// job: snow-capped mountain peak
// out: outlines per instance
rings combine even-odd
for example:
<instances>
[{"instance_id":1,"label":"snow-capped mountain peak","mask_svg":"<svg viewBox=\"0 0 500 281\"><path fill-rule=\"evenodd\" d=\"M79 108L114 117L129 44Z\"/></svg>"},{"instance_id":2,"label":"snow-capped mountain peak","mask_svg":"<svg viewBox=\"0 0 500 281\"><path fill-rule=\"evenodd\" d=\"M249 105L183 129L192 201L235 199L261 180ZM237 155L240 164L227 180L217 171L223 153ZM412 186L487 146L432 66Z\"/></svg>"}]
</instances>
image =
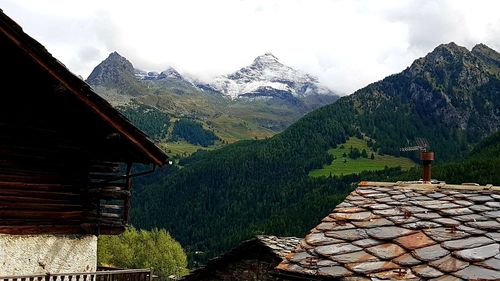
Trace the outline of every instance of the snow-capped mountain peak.
<instances>
[{"instance_id":1,"label":"snow-capped mountain peak","mask_svg":"<svg viewBox=\"0 0 500 281\"><path fill-rule=\"evenodd\" d=\"M252 64L237 71L231 74L218 77L209 85L214 89L232 98L247 97L280 97L284 98L292 96L295 97L302 97L312 94L334 94L330 90L320 85L317 79L309 75L285 65L281 63L277 57L270 53L266 53L255 58Z\"/></svg>"},{"instance_id":2,"label":"snow-capped mountain peak","mask_svg":"<svg viewBox=\"0 0 500 281\"><path fill-rule=\"evenodd\" d=\"M172 67L168 67L167 69L163 71L158 75L158 79L163 79L167 78L176 79L180 79L184 80L184 77Z\"/></svg>"},{"instance_id":3,"label":"snow-capped mountain peak","mask_svg":"<svg viewBox=\"0 0 500 281\"><path fill-rule=\"evenodd\" d=\"M281 65L278 58L271 53L266 53L263 55L261 55L254 59L253 65L260 65L265 66L275 64L279 64Z\"/></svg>"},{"instance_id":4,"label":"snow-capped mountain peak","mask_svg":"<svg viewBox=\"0 0 500 281\"><path fill-rule=\"evenodd\" d=\"M153 80L172 79L185 80L183 76L172 67L169 66L167 69L159 73L157 72L151 71L149 72L138 69L135 69L135 73L134 74L137 79L142 80Z\"/></svg>"}]
</instances>

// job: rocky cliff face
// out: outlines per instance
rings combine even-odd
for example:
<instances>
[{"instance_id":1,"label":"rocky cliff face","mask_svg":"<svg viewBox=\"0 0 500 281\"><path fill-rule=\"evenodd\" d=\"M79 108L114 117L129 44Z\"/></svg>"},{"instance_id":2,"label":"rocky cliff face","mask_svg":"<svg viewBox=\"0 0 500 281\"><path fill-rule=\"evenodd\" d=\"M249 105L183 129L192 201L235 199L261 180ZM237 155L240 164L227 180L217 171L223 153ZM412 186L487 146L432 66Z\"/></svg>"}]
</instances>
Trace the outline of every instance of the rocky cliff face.
<instances>
[{"instance_id":1,"label":"rocky cliff face","mask_svg":"<svg viewBox=\"0 0 500 281\"><path fill-rule=\"evenodd\" d=\"M140 85L136 77L136 71L130 61L116 52L112 52L104 61L97 65L86 80L91 86L101 86L107 88L111 88L115 89L121 93L133 96L141 95Z\"/></svg>"}]
</instances>

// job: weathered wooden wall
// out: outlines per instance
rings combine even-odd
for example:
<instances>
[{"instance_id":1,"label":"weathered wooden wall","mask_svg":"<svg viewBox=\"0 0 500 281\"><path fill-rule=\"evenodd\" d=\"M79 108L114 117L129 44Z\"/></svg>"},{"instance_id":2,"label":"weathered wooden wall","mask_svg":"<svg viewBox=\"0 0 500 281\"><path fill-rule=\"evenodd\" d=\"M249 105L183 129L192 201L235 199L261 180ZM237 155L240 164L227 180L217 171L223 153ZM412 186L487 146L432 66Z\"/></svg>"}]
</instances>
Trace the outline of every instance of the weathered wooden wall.
<instances>
[{"instance_id":1,"label":"weathered wooden wall","mask_svg":"<svg viewBox=\"0 0 500 281\"><path fill-rule=\"evenodd\" d=\"M2 73L0 87L0 233L15 234L61 233L121 233L126 222L130 196L130 183L125 177L116 178L125 173L125 162L132 157L126 154L131 150L128 143L121 141L120 135L83 105L57 81L47 74L46 70L35 64L29 56L5 38L0 36L0 53Z\"/></svg>"}]
</instances>

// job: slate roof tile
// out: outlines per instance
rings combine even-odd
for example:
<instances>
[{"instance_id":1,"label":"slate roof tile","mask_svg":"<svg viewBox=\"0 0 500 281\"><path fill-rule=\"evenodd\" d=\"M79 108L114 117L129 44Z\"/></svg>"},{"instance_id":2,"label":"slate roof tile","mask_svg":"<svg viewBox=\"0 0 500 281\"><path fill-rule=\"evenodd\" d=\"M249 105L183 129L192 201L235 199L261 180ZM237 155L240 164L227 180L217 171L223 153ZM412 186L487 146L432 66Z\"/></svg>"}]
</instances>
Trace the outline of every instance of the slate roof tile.
<instances>
[{"instance_id":1,"label":"slate roof tile","mask_svg":"<svg viewBox=\"0 0 500 281\"><path fill-rule=\"evenodd\" d=\"M370 280L403 280L418 281L421 279L416 276L415 276L411 270L409 270L400 268L398 269L372 273L368 275L373 278Z\"/></svg>"},{"instance_id":2,"label":"slate roof tile","mask_svg":"<svg viewBox=\"0 0 500 281\"><path fill-rule=\"evenodd\" d=\"M365 212L351 213L335 213L330 217L334 217L332 218L340 220L345 220L360 221L369 219L374 217L374 215L372 212L368 211L363 211Z\"/></svg>"},{"instance_id":3,"label":"slate roof tile","mask_svg":"<svg viewBox=\"0 0 500 281\"><path fill-rule=\"evenodd\" d=\"M388 220L385 218L375 218L377 219L372 219L361 221L353 221L352 224L359 228L372 228L376 227L394 225L394 224L392 221Z\"/></svg>"},{"instance_id":4,"label":"slate roof tile","mask_svg":"<svg viewBox=\"0 0 500 281\"><path fill-rule=\"evenodd\" d=\"M419 221L420 219L417 218L412 216L394 216L392 217L387 217L387 219L391 221L397 225L402 224L411 223Z\"/></svg>"},{"instance_id":5,"label":"slate roof tile","mask_svg":"<svg viewBox=\"0 0 500 281\"><path fill-rule=\"evenodd\" d=\"M418 259L422 260L423 261L431 261L436 260L448 254L450 252L449 251L443 248L438 244L437 245L429 246L422 248L416 249L412 251L412 255Z\"/></svg>"},{"instance_id":6,"label":"slate roof tile","mask_svg":"<svg viewBox=\"0 0 500 281\"><path fill-rule=\"evenodd\" d=\"M446 226L456 226L460 225L460 222L451 218L444 218L440 217L442 218L438 218L431 220L434 222L439 223Z\"/></svg>"},{"instance_id":7,"label":"slate roof tile","mask_svg":"<svg viewBox=\"0 0 500 281\"><path fill-rule=\"evenodd\" d=\"M455 258L451 255L448 255L440 259L430 262L428 264L438 269L443 272L449 273L450 272L454 272L464 268L469 265L469 262L464 261L460 259Z\"/></svg>"},{"instance_id":8,"label":"slate roof tile","mask_svg":"<svg viewBox=\"0 0 500 281\"><path fill-rule=\"evenodd\" d=\"M439 213L435 212L426 212L422 213L417 213L413 215L418 218L423 220L427 220L439 218L443 218L442 217Z\"/></svg>"},{"instance_id":9,"label":"slate roof tile","mask_svg":"<svg viewBox=\"0 0 500 281\"><path fill-rule=\"evenodd\" d=\"M500 232L489 232L491 233L486 233L485 235L490 238L497 242L500 242Z\"/></svg>"},{"instance_id":10,"label":"slate roof tile","mask_svg":"<svg viewBox=\"0 0 500 281\"><path fill-rule=\"evenodd\" d=\"M500 271L496 270L489 269L479 266L472 265L454 273L452 274L458 277L462 278L466 280L496 280L496 281L500 280Z\"/></svg>"},{"instance_id":11,"label":"slate roof tile","mask_svg":"<svg viewBox=\"0 0 500 281\"><path fill-rule=\"evenodd\" d=\"M437 278L429 279L429 281L463 281L463 279L450 275L444 275L442 276Z\"/></svg>"},{"instance_id":12,"label":"slate roof tile","mask_svg":"<svg viewBox=\"0 0 500 281\"><path fill-rule=\"evenodd\" d=\"M435 228L427 229L423 230L426 234L434 240L438 242L446 241L468 237L472 235L467 232L460 230L453 230L453 228L439 227Z\"/></svg>"},{"instance_id":13,"label":"slate roof tile","mask_svg":"<svg viewBox=\"0 0 500 281\"><path fill-rule=\"evenodd\" d=\"M372 261L376 261L379 259L363 250L360 251L350 253L331 256L329 257L333 260L340 263L346 263L361 262Z\"/></svg>"},{"instance_id":14,"label":"slate roof tile","mask_svg":"<svg viewBox=\"0 0 500 281\"><path fill-rule=\"evenodd\" d=\"M356 227L352 224L343 222L339 223L338 221L333 221L331 222L325 222L318 225L316 227L317 230L335 230L352 229Z\"/></svg>"},{"instance_id":15,"label":"slate roof tile","mask_svg":"<svg viewBox=\"0 0 500 281\"><path fill-rule=\"evenodd\" d=\"M318 275L329 278L338 278L345 281L408 280L458 281L465 280L500 280L500 188L494 187L440 185L427 185L399 183L363 183L329 214L324 222L315 227L277 269L302 276Z\"/></svg>"},{"instance_id":16,"label":"slate roof tile","mask_svg":"<svg viewBox=\"0 0 500 281\"><path fill-rule=\"evenodd\" d=\"M336 244L323 246L319 246L314 249L315 253L327 257L332 255L348 253L361 250L363 249L361 248L349 243L340 243Z\"/></svg>"},{"instance_id":17,"label":"slate roof tile","mask_svg":"<svg viewBox=\"0 0 500 281\"><path fill-rule=\"evenodd\" d=\"M366 233L371 237L375 239L384 240L389 240L405 235L409 234L413 232L412 230L400 227L394 226L382 226L384 227L380 227L366 230Z\"/></svg>"},{"instance_id":18,"label":"slate roof tile","mask_svg":"<svg viewBox=\"0 0 500 281\"><path fill-rule=\"evenodd\" d=\"M421 264L423 265L417 265L413 267L412 266L412 271L417 275L421 277L428 278L433 278L438 277L443 275L444 274L440 271L432 267L425 264Z\"/></svg>"},{"instance_id":19,"label":"slate roof tile","mask_svg":"<svg viewBox=\"0 0 500 281\"><path fill-rule=\"evenodd\" d=\"M367 238L369 237L364 229L348 229L346 230L342 230L326 231L325 234L326 236L334 238L347 240L352 241Z\"/></svg>"},{"instance_id":20,"label":"slate roof tile","mask_svg":"<svg viewBox=\"0 0 500 281\"><path fill-rule=\"evenodd\" d=\"M487 231L472 227L464 225L460 225L455 229L466 232L473 235L482 235L486 233L487 233Z\"/></svg>"},{"instance_id":21,"label":"slate roof tile","mask_svg":"<svg viewBox=\"0 0 500 281\"><path fill-rule=\"evenodd\" d=\"M500 271L500 259L495 258L491 258L477 264L487 268Z\"/></svg>"},{"instance_id":22,"label":"slate roof tile","mask_svg":"<svg viewBox=\"0 0 500 281\"><path fill-rule=\"evenodd\" d=\"M402 266L410 266L420 264L423 262L413 257L410 253L406 253L392 260L394 262Z\"/></svg>"},{"instance_id":23,"label":"slate roof tile","mask_svg":"<svg viewBox=\"0 0 500 281\"><path fill-rule=\"evenodd\" d=\"M454 252L453 255L467 261L482 261L491 257L493 257L500 253L499 248L500 250L500 245L496 243L493 243L488 245L470 249L466 249Z\"/></svg>"},{"instance_id":24,"label":"slate roof tile","mask_svg":"<svg viewBox=\"0 0 500 281\"><path fill-rule=\"evenodd\" d=\"M440 213L446 215L453 216L462 215L466 215L473 214L474 212L468 208L464 207L465 208L458 208L446 209L440 210Z\"/></svg>"},{"instance_id":25,"label":"slate roof tile","mask_svg":"<svg viewBox=\"0 0 500 281\"><path fill-rule=\"evenodd\" d=\"M452 217L455 219L463 222L472 221L480 221L487 220L489 219L485 217L477 214L467 214L469 215L464 215L456 216Z\"/></svg>"},{"instance_id":26,"label":"slate roof tile","mask_svg":"<svg viewBox=\"0 0 500 281\"><path fill-rule=\"evenodd\" d=\"M381 244L383 243L383 241L369 238L365 239L363 239L351 242L354 244L354 245L365 248Z\"/></svg>"},{"instance_id":27,"label":"slate roof tile","mask_svg":"<svg viewBox=\"0 0 500 281\"><path fill-rule=\"evenodd\" d=\"M341 277L348 276L352 275L352 272L346 269L345 267L341 266L332 266L330 267L322 267L318 269L318 275L324 275L334 277Z\"/></svg>"},{"instance_id":28,"label":"slate roof tile","mask_svg":"<svg viewBox=\"0 0 500 281\"><path fill-rule=\"evenodd\" d=\"M464 249L473 248L481 246L488 244L490 244L494 241L484 236L476 236L478 237L473 237L443 242L441 245L445 248L451 250L457 250Z\"/></svg>"},{"instance_id":29,"label":"slate roof tile","mask_svg":"<svg viewBox=\"0 0 500 281\"><path fill-rule=\"evenodd\" d=\"M345 242L342 240L329 237L326 237L324 233L323 232L319 232L317 233L312 233L308 235L305 237L305 241L310 245L315 246L326 245L336 243Z\"/></svg>"},{"instance_id":30,"label":"slate roof tile","mask_svg":"<svg viewBox=\"0 0 500 281\"><path fill-rule=\"evenodd\" d=\"M389 261L375 261L373 262L366 262L352 263L346 264L346 267L353 271L357 273L362 273L366 274L369 273L378 272L395 269L399 267L398 265Z\"/></svg>"},{"instance_id":31,"label":"slate roof tile","mask_svg":"<svg viewBox=\"0 0 500 281\"><path fill-rule=\"evenodd\" d=\"M499 208L500 206L500 202L486 202L485 205L489 207L495 208Z\"/></svg>"},{"instance_id":32,"label":"slate roof tile","mask_svg":"<svg viewBox=\"0 0 500 281\"><path fill-rule=\"evenodd\" d=\"M409 250L411 250L419 248L436 244L436 242L420 231L420 232L397 238L394 241L401 246Z\"/></svg>"},{"instance_id":33,"label":"slate roof tile","mask_svg":"<svg viewBox=\"0 0 500 281\"><path fill-rule=\"evenodd\" d=\"M470 222L466 222L465 225L468 226L475 228L478 228L482 230L500 230L500 222L491 220L487 221L482 221Z\"/></svg>"},{"instance_id":34,"label":"slate roof tile","mask_svg":"<svg viewBox=\"0 0 500 281\"><path fill-rule=\"evenodd\" d=\"M405 253L406 252L404 249L397 245L392 243L384 243L386 244L382 244L375 246L370 247L365 249L366 251L383 260L389 260Z\"/></svg>"}]
</instances>

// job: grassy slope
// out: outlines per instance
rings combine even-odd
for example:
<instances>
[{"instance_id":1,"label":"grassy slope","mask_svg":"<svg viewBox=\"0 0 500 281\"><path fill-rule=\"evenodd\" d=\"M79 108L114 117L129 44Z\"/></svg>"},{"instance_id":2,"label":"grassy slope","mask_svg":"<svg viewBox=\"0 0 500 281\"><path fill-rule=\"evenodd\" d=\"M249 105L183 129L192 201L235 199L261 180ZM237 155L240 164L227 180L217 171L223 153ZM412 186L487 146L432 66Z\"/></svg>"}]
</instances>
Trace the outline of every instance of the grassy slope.
<instances>
[{"instance_id":1,"label":"grassy slope","mask_svg":"<svg viewBox=\"0 0 500 281\"><path fill-rule=\"evenodd\" d=\"M222 146L219 141L214 145L206 147L191 144L185 141L170 141L168 142L159 144L160 148L162 148L166 152L168 156L173 157L173 156L186 157L201 149L202 150L211 150L216 149L221 147Z\"/></svg>"},{"instance_id":2,"label":"grassy slope","mask_svg":"<svg viewBox=\"0 0 500 281\"><path fill-rule=\"evenodd\" d=\"M388 155L377 155L372 149L368 147L366 140L362 140L351 136L343 146L345 148L338 147L334 149L330 149L328 153L336 158L334 159L331 164L323 166L323 168L314 170L309 173L310 176L315 177L334 175L340 176L341 175L356 174L365 171L371 171L382 170L386 167L400 167L406 170L415 166L415 163L409 159L404 157L396 157ZM351 147L354 148L358 148L361 152L364 148L370 157L373 152L376 159L364 158L352 159L348 157L342 157L344 153L348 155Z\"/></svg>"}]
</instances>

